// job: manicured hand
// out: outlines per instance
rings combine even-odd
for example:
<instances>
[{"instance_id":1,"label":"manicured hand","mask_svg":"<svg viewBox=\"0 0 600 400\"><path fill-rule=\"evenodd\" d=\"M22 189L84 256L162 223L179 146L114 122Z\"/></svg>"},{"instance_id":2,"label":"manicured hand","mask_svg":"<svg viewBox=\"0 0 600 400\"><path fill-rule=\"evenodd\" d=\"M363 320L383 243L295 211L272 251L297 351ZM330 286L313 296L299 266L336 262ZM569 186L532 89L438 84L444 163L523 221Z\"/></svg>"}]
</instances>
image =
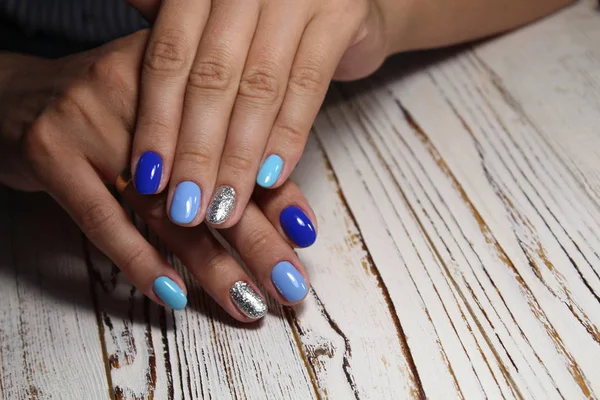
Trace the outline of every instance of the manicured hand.
<instances>
[{"instance_id":1,"label":"manicured hand","mask_svg":"<svg viewBox=\"0 0 600 400\"><path fill-rule=\"evenodd\" d=\"M136 211L186 266L203 289L233 317L241 322L250 322L264 316L267 311L267 303L257 284L261 285L272 298L285 305L295 305L307 295L309 288L308 275L306 269L293 250L294 242L286 242L285 236L281 234L282 230L299 230L314 239L314 228L307 232L305 226L293 221L281 221L280 216L291 210L299 210L306 220L314 219L314 215L298 189L292 182L286 182L282 187L258 196L255 202L251 200L237 225L219 232L237 253L256 279L256 283L233 257L216 239L205 224L192 228L177 226L170 221L165 212L166 196L141 196L131 186L123 195ZM158 276L154 281L153 290L164 304L173 308L180 308L187 300L185 288L167 278Z\"/></svg>"},{"instance_id":2,"label":"manicured hand","mask_svg":"<svg viewBox=\"0 0 600 400\"><path fill-rule=\"evenodd\" d=\"M372 0L212 0L127 0L150 18L156 18L143 62L141 93L132 157L135 185L140 194L153 194L168 190L167 213L175 223L186 226L198 225L204 219L217 228L229 228L239 221L256 184L266 188L277 188L287 179L301 156L310 128L323 100L332 78L351 79L366 75L378 67L385 55L384 27L379 6Z\"/></svg>"},{"instance_id":3,"label":"manicured hand","mask_svg":"<svg viewBox=\"0 0 600 400\"><path fill-rule=\"evenodd\" d=\"M148 31L143 31L88 52L57 60L46 60L33 57L4 54L0 56L0 70L10 69L13 73L0 86L0 183L22 190L48 192L70 214L90 240L114 262L137 288L154 301L180 310L187 302L185 283L177 272L140 234L120 205L107 188L128 165L139 90L138 83ZM308 279L304 267L293 252L293 247L311 245L316 236L313 223L315 217L306 201L295 186L290 182L276 190L261 196L248 207L237 227L223 232L256 277L272 296L284 304L294 304L304 297L308 289ZM136 209L185 263L202 286L237 319L244 321L250 320L236 305L237 290L248 294L247 286L255 292L257 309L262 305L257 287L246 273L216 242L205 226L191 229L176 226L167 219L165 209L166 196L130 196L131 189L125 193ZM294 220L279 217L299 208L302 218ZM243 282L247 287L239 284L230 292L236 282Z\"/></svg>"}]
</instances>

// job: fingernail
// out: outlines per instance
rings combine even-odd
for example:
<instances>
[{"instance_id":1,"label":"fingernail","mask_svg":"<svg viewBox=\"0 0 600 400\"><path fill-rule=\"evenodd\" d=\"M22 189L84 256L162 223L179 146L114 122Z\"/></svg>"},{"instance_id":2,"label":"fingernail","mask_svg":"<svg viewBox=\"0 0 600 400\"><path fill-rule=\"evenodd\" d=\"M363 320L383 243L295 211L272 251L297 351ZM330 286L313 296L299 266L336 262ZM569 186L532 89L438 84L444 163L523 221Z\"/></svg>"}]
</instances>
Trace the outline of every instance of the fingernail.
<instances>
[{"instance_id":1,"label":"fingernail","mask_svg":"<svg viewBox=\"0 0 600 400\"><path fill-rule=\"evenodd\" d=\"M274 285L285 299L291 302L295 302L300 300L305 297L308 289L305 281L303 277L295 267L289 261L281 261L273 269L271 273L271 278Z\"/></svg>"},{"instance_id":2,"label":"fingernail","mask_svg":"<svg viewBox=\"0 0 600 400\"><path fill-rule=\"evenodd\" d=\"M316 231L312 223L308 217L303 211L303 210L296 206L289 206L282 211L280 215L280 223L287 237L299 247L303 248L311 246L316 240Z\"/></svg>"},{"instance_id":3,"label":"fingernail","mask_svg":"<svg viewBox=\"0 0 600 400\"><path fill-rule=\"evenodd\" d=\"M181 288L171 279L165 276L161 276L154 281L153 289L157 296L168 306L173 309L178 310L185 308L187 301L187 297Z\"/></svg>"},{"instance_id":4,"label":"fingernail","mask_svg":"<svg viewBox=\"0 0 600 400\"><path fill-rule=\"evenodd\" d=\"M155 194L159 188L162 174L162 159L156 152L144 152L138 160L135 176L135 186L139 194Z\"/></svg>"},{"instance_id":5,"label":"fingernail","mask_svg":"<svg viewBox=\"0 0 600 400\"><path fill-rule=\"evenodd\" d=\"M238 281L229 289L230 296L237 307L243 314L252 319L258 319L264 317L267 312L267 307L262 297L248 284L242 281Z\"/></svg>"},{"instance_id":6,"label":"fingernail","mask_svg":"<svg viewBox=\"0 0 600 400\"><path fill-rule=\"evenodd\" d=\"M277 181L281 173L283 166L283 162L282 158L274 154L267 157L263 163L258 173L256 183L261 186L265 188L269 188L273 186Z\"/></svg>"},{"instance_id":7,"label":"fingernail","mask_svg":"<svg viewBox=\"0 0 600 400\"><path fill-rule=\"evenodd\" d=\"M207 211L206 220L213 224L220 224L226 221L230 215L235 205L236 195L234 188L230 186L220 186L217 190L212 199Z\"/></svg>"},{"instance_id":8,"label":"fingernail","mask_svg":"<svg viewBox=\"0 0 600 400\"><path fill-rule=\"evenodd\" d=\"M201 191L198 185L189 181L184 181L177 185L172 201L170 211L170 216L173 221L180 224L187 224L194 220L197 214L199 208L201 197Z\"/></svg>"}]
</instances>

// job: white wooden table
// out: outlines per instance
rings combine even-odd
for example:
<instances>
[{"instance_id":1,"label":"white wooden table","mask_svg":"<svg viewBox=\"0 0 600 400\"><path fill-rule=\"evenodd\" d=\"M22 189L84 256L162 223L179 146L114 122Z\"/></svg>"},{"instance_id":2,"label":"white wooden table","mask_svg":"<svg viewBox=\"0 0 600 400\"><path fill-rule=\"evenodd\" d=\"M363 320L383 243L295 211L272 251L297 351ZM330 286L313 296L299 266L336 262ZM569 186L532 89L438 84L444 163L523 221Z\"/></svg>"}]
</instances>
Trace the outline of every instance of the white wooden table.
<instances>
[{"instance_id":1,"label":"white wooden table","mask_svg":"<svg viewBox=\"0 0 600 400\"><path fill-rule=\"evenodd\" d=\"M66 215L46 197L0 190L0 397L6 399L309 399L498 398L575 399L600 397L600 14L591 0L517 32L473 47L394 58L370 81L335 86L315 125L306 153L295 177L319 215L320 237L315 247L299 252L311 273L313 289L303 306L288 310L271 303L271 312L258 326L249 328L233 323L198 287L191 289L190 306L185 312L168 312L144 300L85 239Z\"/></svg>"}]
</instances>

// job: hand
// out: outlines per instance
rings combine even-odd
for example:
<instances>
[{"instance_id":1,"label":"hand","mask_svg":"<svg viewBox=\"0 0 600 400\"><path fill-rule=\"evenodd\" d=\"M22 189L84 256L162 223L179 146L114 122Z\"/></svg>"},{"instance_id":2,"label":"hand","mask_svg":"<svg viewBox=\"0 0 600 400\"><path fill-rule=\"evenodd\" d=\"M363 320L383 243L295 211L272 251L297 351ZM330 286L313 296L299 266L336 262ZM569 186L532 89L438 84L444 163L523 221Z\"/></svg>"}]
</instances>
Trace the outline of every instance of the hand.
<instances>
[{"instance_id":1,"label":"hand","mask_svg":"<svg viewBox=\"0 0 600 400\"><path fill-rule=\"evenodd\" d=\"M136 287L153 300L179 309L186 304L186 288L180 276L140 234L105 185L113 182L128 163L138 95L138 82L144 48L149 34L146 30L88 52L54 61L22 56L0 55L1 88L0 99L0 182L22 190L44 190L53 196L74 219L93 243L116 263ZM258 280L274 297L284 304L293 304L305 296L308 287L306 271L281 233L285 231L291 239L307 238L314 241L314 235L284 218L279 223L279 215L304 210L299 215L310 223L314 216L308 205L295 186L289 184L267 197L260 197L258 205L251 203L237 228L222 232L242 257ZM205 227L188 230L166 222L164 211L165 196L145 197L141 200L128 191L124 193L138 211L186 264L203 287L238 320L248 321L228 296L228 286L238 281L244 281L256 292L256 287L241 267L219 247ZM13 71L6 80L6 69ZM287 207L294 204L298 209Z\"/></svg>"},{"instance_id":2,"label":"hand","mask_svg":"<svg viewBox=\"0 0 600 400\"><path fill-rule=\"evenodd\" d=\"M239 221L256 184L274 189L284 183L300 158L311 126L332 78L353 79L369 74L377 68L386 55L383 20L375 0L249 0L173 0L161 2L157 0L127 0L150 18L157 17L143 61L141 96L131 163L138 192L145 194L161 193L168 185L167 211L175 223L188 226L198 225L204 218L215 227L227 229Z\"/></svg>"},{"instance_id":3,"label":"hand","mask_svg":"<svg viewBox=\"0 0 600 400\"><path fill-rule=\"evenodd\" d=\"M216 239L205 224L191 228L177 226L170 221L165 211L166 195L142 196L130 185L123 195L142 218L187 267L200 285L233 317L242 322L250 322L264 316L267 310L266 302L257 286L244 270ZM297 206L289 206L299 204L314 218L312 211L295 185L288 181L278 189L258 194L255 201L250 201L238 224L231 228L220 231L221 235L238 254L252 274L271 296L284 305L292 305L302 300L308 292L308 280L305 268L292 249L293 242L285 243L279 217ZM185 300L177 289L171 286L167 292L156 290L166 304L178 309L178 303Z\"/></svg>"}]
</instances>

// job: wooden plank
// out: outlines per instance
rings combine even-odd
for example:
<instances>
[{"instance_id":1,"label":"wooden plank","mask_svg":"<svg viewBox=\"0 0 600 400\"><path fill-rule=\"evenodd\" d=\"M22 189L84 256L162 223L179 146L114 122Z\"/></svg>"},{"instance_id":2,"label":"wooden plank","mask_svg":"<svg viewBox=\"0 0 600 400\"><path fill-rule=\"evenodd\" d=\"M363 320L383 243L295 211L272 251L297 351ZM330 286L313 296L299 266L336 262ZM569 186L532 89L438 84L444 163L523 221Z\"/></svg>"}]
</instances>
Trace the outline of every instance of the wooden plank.
<instances>
[{"instance_id":1,"label":"wooden plank","mask_svg":"<svg viewBox=\"0 0 600 400\"><path fill-rule=\"evenodd\" d=\"M68 218L47 196L18 194L3 188L0 192L0 278L0 292L2 296L0 307L0 360L2 374L0 378L2 396L7 399L70 398L87 398L90 393L108 396L108 387L93 304L89 295L89 283L86 267L81 258L81 233Z\"/></svg>"}]
</instances>

